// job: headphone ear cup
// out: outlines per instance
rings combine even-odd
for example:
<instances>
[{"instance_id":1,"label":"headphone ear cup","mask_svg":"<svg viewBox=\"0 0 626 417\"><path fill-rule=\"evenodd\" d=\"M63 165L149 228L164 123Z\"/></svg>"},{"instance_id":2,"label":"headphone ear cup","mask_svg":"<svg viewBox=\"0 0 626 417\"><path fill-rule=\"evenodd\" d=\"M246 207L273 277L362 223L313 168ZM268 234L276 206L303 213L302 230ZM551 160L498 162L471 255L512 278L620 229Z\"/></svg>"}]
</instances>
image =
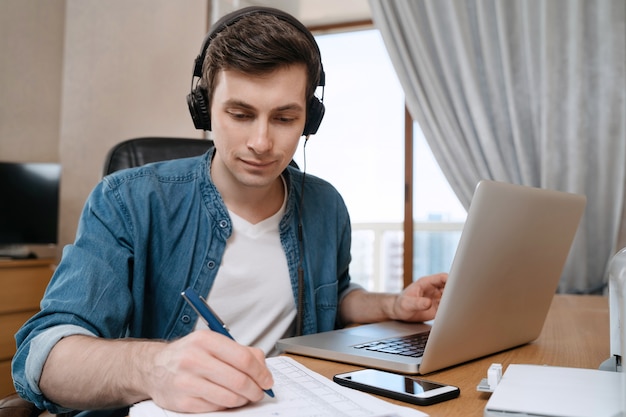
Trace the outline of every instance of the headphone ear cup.
<instances>
[{"instance_id":1,"label":"headphone ear cup","mask_svg":"<svg viewBox=\"0 0 626 417\"><path fill-rule=\"evenodd\" d=\"M211 129L211 124L209 106L205 91L199 87L195 87L187 97L188 106L195 128L210 131Z\"/></svg>"},{"instance_id":2,"label":"headphone ear cup","mask_svg":"<svg viewBox=\"0 0 626 417\"><path fill-rule=\"evenodd\" d=\"M312 135L316 133L320 125L324 115L325 111L325 106L317 97L313 96L308 102L307 111L307 117L303 133L303 136Z\"/></svg>"}]
</instances>

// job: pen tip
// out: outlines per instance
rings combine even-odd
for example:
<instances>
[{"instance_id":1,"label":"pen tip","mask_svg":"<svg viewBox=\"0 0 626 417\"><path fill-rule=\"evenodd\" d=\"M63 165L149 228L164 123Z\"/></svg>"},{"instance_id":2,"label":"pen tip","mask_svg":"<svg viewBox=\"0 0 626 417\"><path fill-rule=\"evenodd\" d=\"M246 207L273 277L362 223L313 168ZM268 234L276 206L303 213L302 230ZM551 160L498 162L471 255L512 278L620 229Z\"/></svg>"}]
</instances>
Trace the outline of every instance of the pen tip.
<instances>
[{"instance_id":1,"label":"pen tip","mask_svg":"<svg viewBox=\"0 0 626 417\"><path fill-rule=\"evenodd\" d=\"M267 389L269 390L265 390L266 394L273 398L275 397L275 395L272 389Z\"/></svg>"}]
</instances>

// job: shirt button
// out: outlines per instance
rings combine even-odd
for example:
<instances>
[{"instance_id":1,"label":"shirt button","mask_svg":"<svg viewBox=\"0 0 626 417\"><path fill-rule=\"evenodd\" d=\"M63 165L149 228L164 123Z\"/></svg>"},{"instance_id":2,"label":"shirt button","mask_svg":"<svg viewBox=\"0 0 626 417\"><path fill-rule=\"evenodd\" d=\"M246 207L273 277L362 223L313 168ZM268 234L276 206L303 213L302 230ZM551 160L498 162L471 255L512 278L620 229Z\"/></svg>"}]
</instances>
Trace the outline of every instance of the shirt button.
<instances>
[{"instance_id":1,"label":"shirt button","mask_svg":"<svg viewBox=\"0 0 626 417\"><path fill-rule=\"evenodd\" d=\"M215 262L211 260L207 263L207 267L210 269L213 269L214 268L216 264Z\"/></svg>"},{"instance_id":2,"label":"shirt button","mask_svg":"<svg viewBox=\"0 0 626 417\"><path fill-rule=\"evenodd\" d=\"M191 320L191 319L189 315L183 315L181 319L182 322L186 324L190 322Z\"/></svg>"},{"instance_id":3,"label":"shirt button","mask_svg":"<svg viewBox=\"0 0 626 417\"><path fill-rule=\"evenodd\" d=\"M219 226L222 228L224 228L228 227L228 221L226 220L222 220L219 222Z\"/></svg>"}]
</instances>

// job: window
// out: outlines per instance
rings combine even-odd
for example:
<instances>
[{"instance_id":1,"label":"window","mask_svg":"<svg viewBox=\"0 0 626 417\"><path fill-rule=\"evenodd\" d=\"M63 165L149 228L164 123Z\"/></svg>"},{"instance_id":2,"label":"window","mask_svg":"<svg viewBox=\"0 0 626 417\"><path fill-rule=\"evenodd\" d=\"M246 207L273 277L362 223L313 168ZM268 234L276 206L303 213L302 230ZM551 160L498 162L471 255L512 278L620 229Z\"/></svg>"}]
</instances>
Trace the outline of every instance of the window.
<instances>
[{"instance_id":1,"label":"window","mask_svg":"<svg viewBox=\"0 0 626 417\"><path fill-rule=\"evenodd\" d=\"M413 277L416 278L433 273L449 271L460 238L461 232L466 216L466 212L450 187L435 159L418 124L413 123L413 136L413 194L414 198L413 209L414 228L413 257Z\"/></svg>"},{"instance_id":2,"label":"window","mask_svg":"<svg viewBox=\"0 0 626 417\"><path fill-rule=\"evenodd\" d=\"M311 137L306 147L306 165L304 158L303 140L294 159L308 173L325 179L334 185L343 196L351 216L353 235L351 273L352 279L370 290L385 291L397 291L403 287L403 274L404 162L404 142L405 106L404 95L377 29L317 35L326 76L326 87L324 91L325 116L317 135ZM465 213L436 164L420 130L416 127L414 150L415 194L415 260L414 277L449 269L449 254L455 251Z\"/></svg>"}]
</instances>

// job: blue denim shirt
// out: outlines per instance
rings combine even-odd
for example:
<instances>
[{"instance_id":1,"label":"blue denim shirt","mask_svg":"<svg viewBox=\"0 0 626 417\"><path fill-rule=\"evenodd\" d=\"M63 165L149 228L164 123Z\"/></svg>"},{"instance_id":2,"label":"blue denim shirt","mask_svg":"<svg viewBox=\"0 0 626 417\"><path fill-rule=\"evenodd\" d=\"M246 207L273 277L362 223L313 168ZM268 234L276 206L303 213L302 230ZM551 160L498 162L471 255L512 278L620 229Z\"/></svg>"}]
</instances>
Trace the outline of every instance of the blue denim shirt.
<instances>
[{"instance_id":1,"label":"blue denim shirt","mask_svg":"<svg viewBox=\"0 0 626 417\"><path fill-rule=\"evenodd\" d=\"M209 176L213 149L202 156L157 163L118 172L104 178L91 193L82 212L75 243L64 248L62 259L41 301L41 310L16 333L17 351L11 367L17 392L38 406L56 412L64 411L41 395L38 384L42 368L50 350L60 338L74 334L85 334L111 339L128 337L172 340L190 333L195 325L196 314L179 294L190 285L200 294L209 293L217 273L232 226L226 206ZM337 312L340 299L351 288L349 274L351 229L347 209L339 193L327 182L308 174L303 184L303 172L289 166L283 174L288 185L288 201L279 231L289 270L295 302L298 290L297 270L302 247L305 286L303 330L305 334L330 330L340 326ZM302 243L297 239L299 221L302 225Z\"/></svg>"}]
</instances>

